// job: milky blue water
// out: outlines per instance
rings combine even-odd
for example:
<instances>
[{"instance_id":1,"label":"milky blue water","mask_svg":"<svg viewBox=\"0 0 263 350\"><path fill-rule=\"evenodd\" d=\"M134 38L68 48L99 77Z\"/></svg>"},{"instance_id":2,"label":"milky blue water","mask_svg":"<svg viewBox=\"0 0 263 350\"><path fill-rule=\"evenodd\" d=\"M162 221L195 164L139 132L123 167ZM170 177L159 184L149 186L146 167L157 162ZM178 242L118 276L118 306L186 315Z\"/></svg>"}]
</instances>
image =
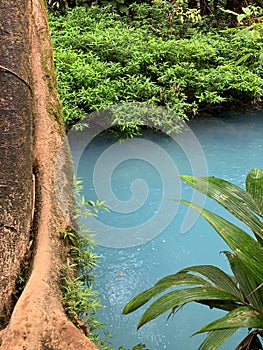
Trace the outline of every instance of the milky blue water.
<instances>
[{"instance_id":1,"label":"milky blue water","mask_svg":"<svg viewBox=\"0 0 263 350\"><path fill-rule=\"evenodd\" d=\"M188 146L162 133L148 131L128 145L121 144L112 136L108 134L99 135L87 147L80 161L77 175L84 180L84 191L87 198L96 199L98 195L94 187L93 178L95 170L100 172L99 181L99 195L103 197L103 191L110 183L113 199L107 198L111 213L101 213L98 220L104 225L98 226L99 234L96 252L100 257L99 266L96 270L96 288L100 291L103 308L98 312L98 319L106 324L110 333L116 336L111 340L115 350L120 346L131 347L140 342L145 343L150 350L196 350L203 339L203 335L190 336L200 327L224 313L195 304L186 305L167 321L167 314L152 321L136 332L136 325L145 307L129 315L122 315L122 309L129 300L138 293L151 286L160 278L173 273L184 267L201 264L213 264L223 268L229 272L228 264L224 255L219 253L227 247L209 225L200 216L189 230L182 230L182 224L187 214L187 207L172 201L171 197L191 199L193 193L191 188L178 179L178 174L188 174L211 175L223 178L243 187L246 175L253 167L263 168L263 111L249 114L231 113L205 119L201 118L190 122L189 126L197 138L199 147L192 136ZM211 200L207 200L205 206L237 223L232 217ZM234 349L243 332L238 332L221 349ZM104 152L103 168L95 169L96 163ZM129 153L135 143L138 147ZM151 225L151 217L156 217L155 221ZM164 212L160 209L165 201ZM175 165L175 169L170 165L171 160ZM167 164L164 156L169 157ZM114 162L113 170L107 169L111 167ZM107 190L104 197L109 197ZM137 233L132 237L132 230ZM189 218L193 221L192 213ZM139 198L136 203L136 194Z\"/></svg>"}]
</instances>

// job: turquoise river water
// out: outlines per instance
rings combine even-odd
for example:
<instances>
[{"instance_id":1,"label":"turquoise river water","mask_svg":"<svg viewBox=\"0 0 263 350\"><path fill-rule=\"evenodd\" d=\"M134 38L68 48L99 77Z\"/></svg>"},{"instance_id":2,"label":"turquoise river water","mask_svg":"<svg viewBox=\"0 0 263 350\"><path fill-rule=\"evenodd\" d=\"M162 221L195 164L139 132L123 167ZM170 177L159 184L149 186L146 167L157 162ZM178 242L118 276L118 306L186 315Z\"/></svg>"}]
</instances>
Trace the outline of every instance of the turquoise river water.
<instances>
[{"instance_id":1,"label":"turquoise river water","mask_svg":"<svg viewBox=\"0 0 263 350\"><path fill-rule=\"evenodd\" d=\"M103 308L98 312L98 319L105 323L110 333L116 336L111 341L115 349L122 345L128 348L142 342L151 350L196 350L205 335L190 336L200 327L224 313L195 304L186 305L167 321L167 314L147 324L137 331L136 325L145 307L129 315L122 315L122 309L133 296L154 284L158 279L188 266L202 264L214 264L230 272L225 256L219 253L227 247L216 233L204 220L188 210L183 204L177 204L172 198L192 199L193 191L177 177L181 174L211 175L223 178L244 188L245 177L249 170L255 167L263 168L263 112L255 112L250 114L230 113L209 118L192 120L189 124L190 130L178 138L169 136L162 132L146 131L139 137L127 142L120 143L109 133L100 134L90 142L81 156L76 175L84 180L84 194L88 199L104 198L111 211L101 213L97 219L87 223L95 231L98 238L96 253L100 256L99 266L96 270L96 288L100 291ZM206 200L204 206L236 222L231 216L211 200ZM245 330L236 333L221 349L234 349ZM202 206L205 201L201 196L194 199Z\"/></svg>"}]
</instances>

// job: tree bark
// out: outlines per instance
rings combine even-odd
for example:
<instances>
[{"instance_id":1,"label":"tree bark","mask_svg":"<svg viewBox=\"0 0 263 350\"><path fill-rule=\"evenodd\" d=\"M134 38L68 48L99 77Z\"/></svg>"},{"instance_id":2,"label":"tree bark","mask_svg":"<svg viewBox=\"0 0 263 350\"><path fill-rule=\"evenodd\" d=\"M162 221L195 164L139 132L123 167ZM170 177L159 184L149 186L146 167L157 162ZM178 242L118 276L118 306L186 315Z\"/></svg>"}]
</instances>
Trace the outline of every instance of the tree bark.
<instances>
[{"instance_id":1,"label":"tree bark","mask_svg":"<svg viewBox=\"0 0 263 350\"><path fill-rule=\"evenodd\" d=\"M202 16L207 15L210 13L209 2L208 0L198 0L200 1L194 0L189 0L188 3L188 7L191 9L195 8L199 8Z\"/></svg>"},{"instance_id":2,"label":"tree bark","mask_svg":"<svg viewBox=\"0 0 263 350\"><path fill-rule=\"evenodd\" d=\"M198 6L198 1L196 0L188 0L188 7L191 8L197 8Z\"/></svg>"},{"instance_id":3,"label":"tree bark","mask_svg":"<svg viewBox=\"0 0 263 350\"><path fill-rule=\"evenodd\" d=\"M55 194L55 174L58 170L66 188L70 187L71 180L70 161L66 150L57 164L56 160L65 138L63 127L59 121L61 113L57 95L51 47L44 0L13 0L0 2L0 27L1 41L0 84L1 162L0 185L0 270L1 282L0 311L2 326L6 326L0 333L0 350L36 350L44 349L62 350L71 349L96 350L96 346L67 318L61 302L62 296L60 285L61 265L69 248L61 238L61 231L66 229L70 223L70 218L63 215ZM17 280L30 257L32 258L30 274L25 287L15 306L12 293L15 289ZM64 205L70 210L70 192L64 191ZM33 255L29 254L33 247Z\"/></svg>"},{"instance_id":4,"label":"tree bark","mask_svg":"<svg viewBox=\"0 0 263 350\"><path fill-rule=\"evenodd\" d=\"M248 6L249 2L248 0L227 0L226 8L235 12L239 14L239 13L243 13L242 8Z\"/></svg>"},{"instance_id":5,"label":"tree bark","mask_svg":"<svg viewBox=\"0 0 263 350\"><path fill-rule=\"evenodd\" d=\"M202 16L207 15L210 13L209 5L208 4L208 0L200 0L200 12Z\"/></svg>"},{"instance_id":6,"label":"tree bark","mask_svg":"<svg viewBox=\"0 0 263 350\"><path fill-rule=\"evenodd\" d=\"M31 213L33 209L32 150L32 98L30 68L29 22L27 5L27 1L14 1L8 2L0 1L0 46L1 50L0 67L0 131L1 135L0 156L1 169L0 174L0 326L6 325L10 317L15 301L13 293L18 279L22 272L26 257L29 251L32 238L31 225Z\"/></svg>"}]
</instances>

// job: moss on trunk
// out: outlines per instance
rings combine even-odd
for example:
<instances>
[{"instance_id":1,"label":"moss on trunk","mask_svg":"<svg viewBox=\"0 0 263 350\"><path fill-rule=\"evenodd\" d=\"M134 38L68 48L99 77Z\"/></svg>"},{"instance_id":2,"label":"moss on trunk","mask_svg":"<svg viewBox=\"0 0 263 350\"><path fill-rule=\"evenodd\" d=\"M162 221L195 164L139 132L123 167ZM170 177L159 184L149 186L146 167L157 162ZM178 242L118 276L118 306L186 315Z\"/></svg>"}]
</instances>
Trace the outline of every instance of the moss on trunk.
<instances>
[{"instance_id":1,"label":"moss on trunk","mask_svg":"<svg viewBox=\"0 0 263 350\"><path fill-rule=\"evenodd\" d=\"M61 108L58 100L49 31L44 0L35 0L29 1L15 0L1 3L0 12L3 17L1 23L8 23L0 28L5 36L4 44L0 48L6 54L5 61L0 62L4 67L0 73L1 103L0 121L1 125L1 134L0 221L0 247L1 253L0 272L5 280L5 284L1 283L0 310L7 315L2 321L6 326L0 333L0 350L72 349L93 350L98 349L82 331L75 327L65 314L62 304L62 296L60 284L61 272L61 265L65 261L68 249L66 241L61 239L61 232L70 226L72 169L67 149L64 145L65 135L61 121ZM14 308L12 297L16 281L21 272L31 246L34 250L29 277L23 291ZM61 203L68 208L62 212L56 193L56 177L60 176L63 183L59 194ZM57 162L58 151L64 146L64 151ZM33 168L35 180L32 180ZM8 72L9 66L13 73Z\"/></svg>"}]
</instances>

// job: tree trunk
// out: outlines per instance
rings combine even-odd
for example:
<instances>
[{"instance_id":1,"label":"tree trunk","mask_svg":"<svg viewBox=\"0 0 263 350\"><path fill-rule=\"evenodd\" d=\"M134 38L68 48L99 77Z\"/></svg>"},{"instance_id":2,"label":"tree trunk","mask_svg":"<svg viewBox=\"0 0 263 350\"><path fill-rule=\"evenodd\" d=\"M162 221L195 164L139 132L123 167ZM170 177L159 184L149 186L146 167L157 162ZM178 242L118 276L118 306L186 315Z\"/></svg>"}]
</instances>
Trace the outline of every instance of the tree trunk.
<instances>
[{"instance_id":1,"label":"tree trunk","mask_svg":"<svg viewBox=\"0 0 263 350\"><path fill-rule=\"evenodd\" d=\"M29 251L31 242L31 213L33 209L32 150L32 98L30 69L29 24L27 5L25 1L13 1L9 2L1 1L0 6L0 48L1 52L0 67L0 138L1 142L0 149L0 162L1 166L0 175L0 326L5 326L9 319L15 302L13 293L18 279L22 272L26 257Z\"/></svg>"},{"instance_id":2,"label":"tree trunk","mask_svg":"<svg viewBox=\"0 0 263 350\"><path fill-rule=\"evenodd\" d=\"M188 3L188 8L192 9L195 8L199 8L202 16L204 15L208 15L210 12L208 1L209 0L198 0L200 1L194 0L189 0Z\"/></svg>"},{"instance_id":3,"label":"tree trunk","mask_svg":"<svg viewBox=\"0 0 263 350\"><path fill-rule=\"evenodd\" d=\"M207 15L210 13L208 2L208 0L200 0L200 12L202 16Z\"/></svg>"},{"instance_id":4,"label":"tree trunk","mask_svg":"<svg viewBox=\"0 0 263 350\"><path fill-rule=\"evenodd\" d=\"M188 7L191 8L197 8L198 6L198 1L196 0L188 0Z\"/></svg>"},{"instance_id":5,"label":"tree trunk","mask_svg":"<svg viewBox=\"0 0 263 350\"><path fill-rule=\"evenodd\" d=\"M227 0L226 8L235 12L239 14L239 13L243 13L242 8L248 6L249 2L250 1L244 0Z\"/></svg>"},{"instance_id":6,"label":"tree trunk","mask_svg":"<svg viewBox=\"0 0 263 350\"><path fill-rule=\"evenodd\" d=\"M0 312L2 327L6 326L0 333L0 350L36 350L45 349L62 350L97 349L95 345L78 329L70 321L65 314L61 303L60 274L61 265L68 249L61 237L60 232L68 227L70 220L63 215L55 194L55 172L59 171L66 188L70 185L71 174L70 169L71 165L66 151L57 166L56 160L58 151L61 147L65 137L63 128L58 120L61 114L57 96L51 48L44 0L12 0L0 2L0 49L1 53L0 80L0 111L1 137L0 208L0 273L1 279ZM25 287L15 306L13 295L19 277L31 259L30 273ZM64 203L70 213L70 193L64 193Z\"/></svg>"}]
</instances>

